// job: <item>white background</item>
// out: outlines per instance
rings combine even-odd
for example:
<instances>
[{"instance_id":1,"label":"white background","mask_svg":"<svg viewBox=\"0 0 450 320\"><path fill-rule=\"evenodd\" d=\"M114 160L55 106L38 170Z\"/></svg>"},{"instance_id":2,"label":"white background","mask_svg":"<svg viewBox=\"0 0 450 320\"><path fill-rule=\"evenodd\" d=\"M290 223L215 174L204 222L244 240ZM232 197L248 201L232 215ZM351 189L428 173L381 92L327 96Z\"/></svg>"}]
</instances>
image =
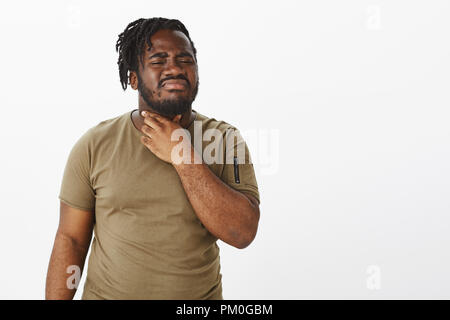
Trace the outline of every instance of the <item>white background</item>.
<instances>
[{"instance_id":1,"label":"white background","mask_svg":"<svg viewBox=\"0 0 450 320\"><path fill-rule=\"evenodd\" d=\"M255 163L261 198L261 218L257 237L247 249L239 250L220 241L224 299L343 299L450 298L449 202L450 182L450 98L449 94L450 76L450 1L373 0L317 1L239 1L3 1L0 6L0 61L1 147L0 299L43 299L48 263L59 218L59 189L67 156L75 141L88 129L103 120L117 116L137 106L137 91L122 91L119 81L115 43L118 35L128 23L138 18L159 16L179 19L186 25L198 50L200 89L193 108L208 116L227 121L243 130L279 132L279 143L272 144L269 150L278 169L267 174L262 163ZM258 156L265 141L248 142L253 157Z\"/></svg>"}]
</instances>

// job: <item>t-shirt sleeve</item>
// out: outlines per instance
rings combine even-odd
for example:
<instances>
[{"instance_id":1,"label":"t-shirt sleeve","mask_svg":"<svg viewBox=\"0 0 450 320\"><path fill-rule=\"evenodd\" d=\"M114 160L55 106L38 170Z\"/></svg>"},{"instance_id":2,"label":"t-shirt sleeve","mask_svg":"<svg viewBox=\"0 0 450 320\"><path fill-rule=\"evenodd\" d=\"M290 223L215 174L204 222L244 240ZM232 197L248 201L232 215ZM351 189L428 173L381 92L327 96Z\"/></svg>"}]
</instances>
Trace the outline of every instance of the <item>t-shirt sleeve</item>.
<instances>
[{"instance_id":1,"label":"t-shirt sleeve","mask_svg":"<svg viewBox=\"0 0 450 320\"><path fill-rule=\"evenodd\" d=\"M253 195L260 204L260 199L257 182L249 150L247 144L239 132L236 128L230 128L225 131L224 138L225 143L224 146L224 155L225 161L224 168L222 172L221 179L231 187L241 192Z\"/></svg>"},{"instance_id":2,"label":"t-shirt sleeve","mask_svg":"<svg viewBox=\"0 0 450 320\"><path fill-rule=\"evenodd\" d=\"M72 148L68 157L66 165L64 170L59 197L60 200L72 207L83 210L92 211L95 209L95 194L90 177L91 156L90 147L90 142L91 130L89 130L81 136Z\"/></svg>"}]
</instances>

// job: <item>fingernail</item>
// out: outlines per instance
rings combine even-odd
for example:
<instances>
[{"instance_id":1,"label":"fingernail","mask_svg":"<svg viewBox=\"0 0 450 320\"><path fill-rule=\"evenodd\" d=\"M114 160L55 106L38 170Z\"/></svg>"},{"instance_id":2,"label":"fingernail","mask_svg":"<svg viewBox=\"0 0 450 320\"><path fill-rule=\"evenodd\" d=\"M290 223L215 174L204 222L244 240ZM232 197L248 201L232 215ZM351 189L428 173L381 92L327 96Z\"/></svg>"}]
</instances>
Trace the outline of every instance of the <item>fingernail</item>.
<instances>
[{"instance_id":1,"label":"fingernail","mask_svg":"<svg viewBox=\"0 0 450 320\"><path fill-rule=\"evenodd\" d=\"M147 113L146 111L142 111L141 114L141 115L145 117Z\"/></svg>"}]
</instances>

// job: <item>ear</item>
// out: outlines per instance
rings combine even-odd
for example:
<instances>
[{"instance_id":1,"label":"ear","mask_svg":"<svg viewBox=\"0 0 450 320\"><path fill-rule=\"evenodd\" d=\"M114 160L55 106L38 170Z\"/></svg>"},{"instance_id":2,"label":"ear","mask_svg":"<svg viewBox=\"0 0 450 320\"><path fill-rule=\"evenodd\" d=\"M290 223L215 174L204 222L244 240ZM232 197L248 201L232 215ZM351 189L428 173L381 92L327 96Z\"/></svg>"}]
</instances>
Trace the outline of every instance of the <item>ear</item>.
<instances>
[{"instance_id":1,"label":"ear","mask_svg":"<svg viewBox=\"0 0 450 320\"><path fill-rule=\"evenodd\" d=\"M137 90L138 86L138 79L137 75L135 71L130 71L129 78L129 82L132 89Z\"/></svg>"}]
</instances>

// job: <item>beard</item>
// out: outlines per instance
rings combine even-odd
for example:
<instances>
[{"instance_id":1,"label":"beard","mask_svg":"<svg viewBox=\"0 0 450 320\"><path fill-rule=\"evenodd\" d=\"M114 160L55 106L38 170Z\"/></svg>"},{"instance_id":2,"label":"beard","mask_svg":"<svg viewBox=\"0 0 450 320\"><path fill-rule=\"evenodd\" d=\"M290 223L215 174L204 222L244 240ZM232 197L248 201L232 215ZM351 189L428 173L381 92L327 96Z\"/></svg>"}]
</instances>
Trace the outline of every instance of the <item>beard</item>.
<instances>
[{"instance_id":1,"label":"beard","mask_svg":"<svg viewBox=\"0 0 450 320\"><path fill-rule=\"evenodd\" d=\"M139 74L137 74L138 80L138 91L147 105L153 110L160 115L172 118L178 114L183 114L190 110L193 101L194 101L198 91L199 82L198 79L195 88L191 97L181 97L174 99L155 100L153 95L151 91L145 85Z\"/></svg>"}]
</instances>

